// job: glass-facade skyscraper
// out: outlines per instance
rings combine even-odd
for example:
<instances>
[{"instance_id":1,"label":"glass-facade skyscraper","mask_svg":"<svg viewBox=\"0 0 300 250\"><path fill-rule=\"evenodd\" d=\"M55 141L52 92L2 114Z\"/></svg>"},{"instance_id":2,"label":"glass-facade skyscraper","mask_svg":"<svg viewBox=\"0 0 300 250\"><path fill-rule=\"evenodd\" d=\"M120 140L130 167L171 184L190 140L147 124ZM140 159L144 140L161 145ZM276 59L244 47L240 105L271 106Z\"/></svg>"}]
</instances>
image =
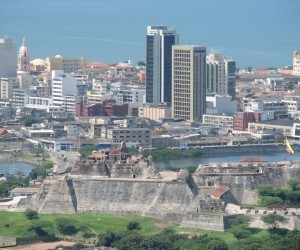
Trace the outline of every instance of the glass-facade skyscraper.
<instances>
[{"instance_id":1,"label":"glass-facade skyscraper","mask_svg":"<svg viewBox=\"0 0 300 250\"><path fill-rule=\"evenodd\" d=\"M147 29L146 66L147 64L146 79L146 102L158 104L159 103L171 103L172 81L172 46L178 44L179 36L174 29L169 29L165 26L148 26Z\"/></svg>"}]
</instances>

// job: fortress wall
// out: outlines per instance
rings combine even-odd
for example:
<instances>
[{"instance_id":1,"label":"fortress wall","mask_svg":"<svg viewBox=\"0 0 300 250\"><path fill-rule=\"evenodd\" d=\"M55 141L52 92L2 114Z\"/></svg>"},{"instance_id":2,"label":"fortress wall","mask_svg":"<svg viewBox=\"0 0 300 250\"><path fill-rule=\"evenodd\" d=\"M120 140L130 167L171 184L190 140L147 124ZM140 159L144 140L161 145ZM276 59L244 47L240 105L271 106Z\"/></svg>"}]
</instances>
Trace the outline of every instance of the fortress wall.
<instances>
[{"instance_id":1,"label":"fortress wall","mask_svg":"<svg viewBox=\"0 0 300 250\"><path fill-rule=\"evenodd\" d=\"M137 213L141 213L146 210L158 210L162 212L173 211L174 209L177 211L183 212L191 202L194 196L185 182L175 183L169 183L158 181L141 181L137 180L133 181L111 179L107 180L103 179L101 180L75 180L73 181L75 193L77 198L78 210L79 212L92 211L121 213L125 211L129 211Z\"/></svg>"},{"instance_id":2,"label":"fortress wall","mask_svg":"<svg viewBox=\"0 0 300 250\"><path fill-rule=\"evenodd\" d=\"M193 177L195 181L198 186L208 186L209 181L211 185L215 184L228 185L231 193L236 200L238 204L241 204L244 198L245 190L252 190L262 185L265 185L274 187L278 187L282 186L287 185L288 181L292 179L300 179L300 166L295 166L293 167L265 168L261 174L229 175L214 174L210 175L202 175L194 174Z\"/></svg>"},{"instance_id":3,"label":"fortress wall","mask_svg":"<svg viewBox=\"0 0 300 250\"><path fill-rule=\"evenodd\" d=\"M39 208L39 212L42 213L72 213L76 212L76 207L74 207L74 194L70 194L70 189L66 180L56 180L50 187L50 188L46 197Z\"/></svg>"},{"instance_id":4,"label":"fortress wall","mask_svg":"<svg viewBox=\"0 0 300 250\"><path fill-rule=\"evenodd\" d=\"M219 231L223 231L225 230L224 227L223 215L212 215L192 214L187 214L183 219L181 225L181 226L186 227L198 228L201 229Z\"/></svg>"}]
</instances>

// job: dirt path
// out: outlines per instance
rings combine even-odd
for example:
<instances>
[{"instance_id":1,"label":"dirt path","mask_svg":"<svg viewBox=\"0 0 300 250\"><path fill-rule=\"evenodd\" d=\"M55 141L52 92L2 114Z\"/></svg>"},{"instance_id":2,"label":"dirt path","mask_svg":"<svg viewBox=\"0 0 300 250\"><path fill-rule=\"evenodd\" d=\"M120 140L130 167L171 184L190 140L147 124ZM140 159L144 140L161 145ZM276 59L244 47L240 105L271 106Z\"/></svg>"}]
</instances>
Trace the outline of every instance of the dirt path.
<instances>
[{"instance_id":1,"label":"dirt path","mask_svg":"<svg viewBox=\"0 0 300 250\"><path fill-rule=\"evenodd\" d=\"M1 248L1 249L23 250L40 250L55 249L55 247L60 246L71 246L77 243L73 242L59 241L57 242L41 243L33 244L29 245L21 246L6 248Z\"/></svg>"}]
</instances>

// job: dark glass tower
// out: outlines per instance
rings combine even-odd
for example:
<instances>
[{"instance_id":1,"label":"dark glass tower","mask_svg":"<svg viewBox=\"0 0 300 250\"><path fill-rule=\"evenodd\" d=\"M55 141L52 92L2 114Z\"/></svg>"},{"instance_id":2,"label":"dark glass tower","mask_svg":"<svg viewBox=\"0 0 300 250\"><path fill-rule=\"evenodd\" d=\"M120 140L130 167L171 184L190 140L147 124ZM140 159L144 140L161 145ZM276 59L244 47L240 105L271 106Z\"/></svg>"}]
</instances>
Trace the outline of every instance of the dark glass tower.
<instances>
[{"instance_id":1,"label":"dark glass tower","mask_svg":"<svg viewBox=\"0 0 300 250\"><path fill-rule=\"evenodd\" d=\"M146 103L171 103L172 85L172 46L178 44L179 37L174 29L169 29L164 26L147 26L147 43L146 62L147 66L146 77Z\"/></svg>"}]
</instances>

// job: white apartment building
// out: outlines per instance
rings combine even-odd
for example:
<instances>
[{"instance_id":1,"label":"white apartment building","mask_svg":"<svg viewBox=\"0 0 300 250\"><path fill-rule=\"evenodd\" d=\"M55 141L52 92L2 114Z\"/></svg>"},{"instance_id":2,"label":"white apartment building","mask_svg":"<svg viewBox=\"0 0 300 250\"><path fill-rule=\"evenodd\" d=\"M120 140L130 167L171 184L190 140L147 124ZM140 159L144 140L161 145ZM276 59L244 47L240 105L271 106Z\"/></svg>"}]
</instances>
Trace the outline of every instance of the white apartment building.
<instances>
[{"instance_id":1,"label":"white apartment building","mask_svg":"<svg viewBox=\"0 0 300 250\"><path fill-rule=\"evenodd\" d=\"M19 88L19 79L16 77L9 77L7 78L1 78L0 87L0 98L5 99L11 99L13 96L13 90Z\"/></svg>"},{"instance_id":2,"label":"white apartment building","mask_svg":"<svg viewBox=\"0 0 300 250\"><path fill-rule=\"evenodd\" d=\"M53 106L62 108L67 112L75 113L76 103L84 101L85 92L85 85L80 83L77 79L66 74L63 71L55 70L53 71L52 72L52 94Z\"/></svg>"},{"instance_id":3,"label":"white apartment building","mask_svg":"<svg viewBox=\"0 0 300 250\"><path fill-rule=\"evenodd\" d=\"M294 51L293 54L293 75L295 75L300 76L300 51Z\"/></svg>"},{"instance_id":4,"label":"white apartment building","mask_svg":"<svg viewBox=\"0 0 300 250\"><path fill-rule=\"evenodd\" d=\"M259 111L274 112L275 117L276 116L283 115L287 115L288 113L288 108L286 104L282 101L271 101L259 100L255 100L251 99L248 103L244 110L247 112L252 112Z\"/></svg>"},{"instance_id":5,"label":"white apartment building","mask_svg":"<svg viewBox=\"0 0 300 250\"><path fill-rule=\"evenodd\" d=\"M214 126L212 127L220 128L224 128L233 129L233 116L214 115L210 115L207 114L203 115L203 123L206 124Z\"/></svg>"},{"instance_id":6,"label":"white apartment building","mask_svg":"<svg viewBox=\"0 0 300 250\"><path fill-rule=\"evenodd\" d=\"M44 97L28 96L28 97L27 101L25 98L25 107L30 108L32 108L44 110L49 110L49 108L53 107L52 100L52 98L50 97Z\"/></svg>"},{"instance_id":7,"label":"white apartment building","mask_svg":"<svg viewBox=\"0 0 300 250\"><path fill-rule=\"evenodd\" d=\"M233 114L237 112L237 102L236 100L232 100L232 97L227 95L207 95L206 98L206 114L221 114L225 113L229 114Z\"/></svg>"},{"instance_id":8,"label":"white apartment building","mask_svg":"<svg viewBox=\"0 0 300 250\"><path fill-rule=\"evenodd\" d=\"M17 47L15 42L11 39L4 37L6 38L0 38L0 78L15 77L17 74Z\"/></svg>"}]
</instances>

